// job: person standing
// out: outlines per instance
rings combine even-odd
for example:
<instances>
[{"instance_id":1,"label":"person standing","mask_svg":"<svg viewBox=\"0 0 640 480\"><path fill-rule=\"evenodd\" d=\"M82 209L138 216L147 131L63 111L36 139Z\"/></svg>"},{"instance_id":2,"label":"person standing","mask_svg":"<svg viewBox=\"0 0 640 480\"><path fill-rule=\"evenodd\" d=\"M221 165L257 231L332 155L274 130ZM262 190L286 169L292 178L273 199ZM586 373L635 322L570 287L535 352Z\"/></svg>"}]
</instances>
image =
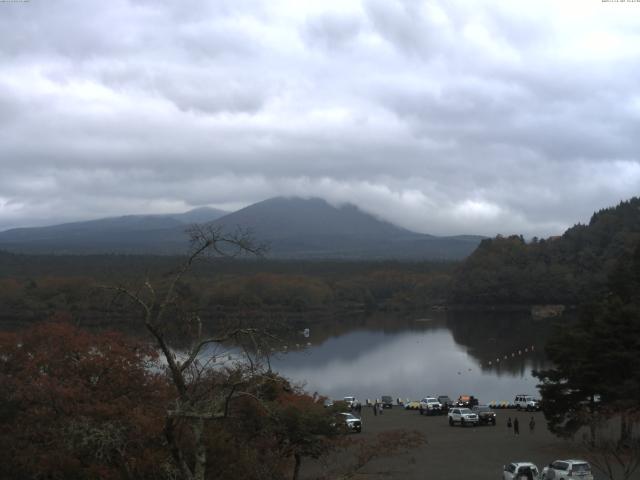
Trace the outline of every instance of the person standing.
<instances>
[{"instance_id":1,"label":"person standing","mask_svg":"<svg viewBox=\"0 0 640 480\"><path fill-rule=\"evenodd\" d=\"M378 410L378 405L377 400L373 405L373 410L374 416L377 416Z\"/></svg>"},{"instance_id":2,"label":"person standing","mask_svg":"<svg viewBox=\"0 0 640 480\"><path fill-rule=\"evenodd\" d=\"M512 422L511 417L508 417L507 426L508 429L511 429L512 427Z\"/></svg>"},{"instance_id":3,"label":"person standing","mask_svg":"<svg viewBox=\"0 0 640 480\"><path fill-rule=\"evenodd\" d=\"M535 420L533 416L531 416L529 423L529 427L530 433L533 433L535 428Z\"/></svg>"},{"instance_id":4,"label":"person standing","mask_svg":"<svg viewBox=\"0 0 640 480\"><path fill-rule=\"evenodd\" d=\"M513 427L514 433L515 435L519 435L519 423L518 418L515 418L513 423Z\"/></svg>"}]
</instances>

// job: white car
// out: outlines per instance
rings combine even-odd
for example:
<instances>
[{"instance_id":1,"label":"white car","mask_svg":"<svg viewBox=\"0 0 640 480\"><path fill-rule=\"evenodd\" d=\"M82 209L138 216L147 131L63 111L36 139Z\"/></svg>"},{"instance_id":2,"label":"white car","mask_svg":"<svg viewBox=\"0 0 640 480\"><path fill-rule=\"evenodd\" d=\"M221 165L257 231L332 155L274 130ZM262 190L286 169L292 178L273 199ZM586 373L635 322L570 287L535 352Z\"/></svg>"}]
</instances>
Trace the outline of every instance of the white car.
<instances>
[{"instance_id":1,"label":"white car","mask_svg":"<svg viewBox=\"0 0 640 480\"><path fill-rule=\"evenodd\" d=\"M343 399L346 403L348 407L350 407L357 401L355 396L345 396Z\"/></svg>"},{"instance_id":2,"label":"white car","mask_svg":"<svg viewBox=\"0 0 640 480\"><path fill-rule=\"evenodd\" d=\"M520 394L515 396L514 404L518 410L523 409L529 411L539 410L540 406L539 403L533 396L529 395Z\"/></svg>"},{"instance_id":3,"label":"white car","mask_svg":"<svg viewBox=\"0 0 640 480\"><path fill-rule=\"evenodd\" d=\"M538 479L539 473L538 467L534 464L530 462L513 462L503 467L503 480Z\"/></svg>"},{"instance_id":4,"label":"white car","mask_svg":"<svg viewBox=\"0 0 640 480\"><path fill-rule=\"evenodd\" d=\"M337 425L345 428L345 432L354 432L361 433L362 423L361 418L356 416L351 413L345 412L337 414L338 423Z\"/></svg>"},{"instance_id":5,"label":"white car","mask_svg":"<svg viewBox=\"0 0 640 480\"><path fill-rule=\"evenodd\" d=\"M467 408L456 407L449 410L448 417L449 426L453 426L456 422L463 426L470 424L470 425L477 426L479 422L479 416Z\"/></svg>"},{"instance_id":6,"label":"white car","mask_svg":"<svg viewBox=\"0 0 640 480\"><path fill-rule=\"evenodd\" d=\"M442 411L442 404L434 397L425 397L420 401L420 405L419 409L421 414L434 415L439 415Z\"/></svg>"},{"instance_id":7,"label":"white car","mask_svg":"<svg viewBox=\"0 0 640 480\"><path fill-rule=\"evenodd\" d=\"M540 478L543 480L565 480L577 478L581 480L593 480L594 478L589 463L583 460L569 459L571 460L556 460L544 468Z\"/></svg>"}]
</instances>

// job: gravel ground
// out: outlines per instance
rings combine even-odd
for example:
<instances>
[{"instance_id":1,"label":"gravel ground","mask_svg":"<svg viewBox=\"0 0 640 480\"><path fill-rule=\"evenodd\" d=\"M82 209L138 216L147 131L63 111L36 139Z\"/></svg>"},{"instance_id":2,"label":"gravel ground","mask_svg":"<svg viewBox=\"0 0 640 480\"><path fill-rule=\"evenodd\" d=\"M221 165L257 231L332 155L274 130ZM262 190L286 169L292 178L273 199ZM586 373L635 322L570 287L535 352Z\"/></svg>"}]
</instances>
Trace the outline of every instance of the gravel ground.
<instances>
[{"instance_id":1,"label":"gravel ground","mask_svg":"<svg viewBox=\"0 0 640 480\"><path fill-rule=\"evenodd\" d=\"M421 479L468 480L496 480L501 478L503 465L516 461L531 461L541 469L553 460L567 458L581 458L579 445L558 439L547 431L542 413L518 412L514 410L497 410L497 425L471 427L449 426L446 415L429 417L420 415L417 411L408 411L399 406L384 411L383 415L374 416L369 408L362 409L363 432L353 437L370 438L379 433L400 428L419 431L425 435L427 443L423 446L407 452L375 460L366 466L354 478L375 480L400 479L404 480ZM305 478L312 478L319 473L320 466L308 461L303 470ZM519 419L521 434L517 435L506 426L508 417ZM342 453L331 458L328 463L334 468L342 462L348 461L349 454ZM536 429L530 433L528 423L532 415L535 419ZM605 477L597 476L599 480Z\"/></svg>"}]
</instances>

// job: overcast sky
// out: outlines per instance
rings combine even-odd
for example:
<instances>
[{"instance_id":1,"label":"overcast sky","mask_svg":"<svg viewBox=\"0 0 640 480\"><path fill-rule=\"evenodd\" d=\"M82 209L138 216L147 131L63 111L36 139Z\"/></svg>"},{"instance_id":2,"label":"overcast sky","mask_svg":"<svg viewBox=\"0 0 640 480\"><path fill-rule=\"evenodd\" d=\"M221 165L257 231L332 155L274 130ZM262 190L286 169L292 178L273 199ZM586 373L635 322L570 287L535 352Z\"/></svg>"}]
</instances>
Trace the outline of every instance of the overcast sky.
<instances>
[{"instance_id":1,"label":"overcast sky","mask_svg":"<svg viewBox=\"0 0 640 480\"><path fill-rule=\"evenodd\" d=\"M133 213L179 212L204 204L232 210L276 195L320 196L332 202L352 202L371 213L417 231L438 234L458 233L552 235L579 221L586 222L593 211L640 193L640 3L615 3L598 0L508 1L329 0L101 1L32 0L24 3L0 1L0 229Z\"/></svg>"}]
</instances>

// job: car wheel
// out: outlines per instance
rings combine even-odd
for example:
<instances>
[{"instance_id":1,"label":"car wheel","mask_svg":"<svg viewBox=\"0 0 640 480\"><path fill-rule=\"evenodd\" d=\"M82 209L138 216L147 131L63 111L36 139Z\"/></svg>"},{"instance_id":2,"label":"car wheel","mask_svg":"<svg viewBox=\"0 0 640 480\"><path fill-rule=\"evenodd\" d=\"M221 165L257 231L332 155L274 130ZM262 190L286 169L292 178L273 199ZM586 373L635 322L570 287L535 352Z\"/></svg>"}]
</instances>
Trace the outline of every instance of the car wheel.
<instances>
[{"instance_id":1,"label":"car wheel","mask_svg":"<svg viewBox=\"0 0 640 480\"><path fill-rule=\"evenodd\" d=\"M450 426L453 426L454 424L454 422L452 418L450 416L448 420Z\"/></svg>"},{"instance_id":2,"label":"car wheel","mask_svg":"<svg viewBox=\"0 0 640 480\"><path fill-rule=\"evenodd\" d=\"M521 406L519 405L517 405L517 410L520 411L521 410Z\"/></svg>"},{"instance_id":3,"label":"car wheel","mask_svg":"<svg viewBox=\"0 0 640 480\"><path fill-rule=\"evenodd\" d=\"M424 413L423 409L421 407L419 411L420 415L423 415Z\"/></svg>"},{"instance_id":4,"label":"car wheel","mask_svg":"<svg viewBox=\"0 0 640 480\"><path fill-rule=\"evenodd\" d=\"M460 424L461 422L461 427L465 427L465 422L464 418L462 418Z\"/></svg>"}]
</instances>

